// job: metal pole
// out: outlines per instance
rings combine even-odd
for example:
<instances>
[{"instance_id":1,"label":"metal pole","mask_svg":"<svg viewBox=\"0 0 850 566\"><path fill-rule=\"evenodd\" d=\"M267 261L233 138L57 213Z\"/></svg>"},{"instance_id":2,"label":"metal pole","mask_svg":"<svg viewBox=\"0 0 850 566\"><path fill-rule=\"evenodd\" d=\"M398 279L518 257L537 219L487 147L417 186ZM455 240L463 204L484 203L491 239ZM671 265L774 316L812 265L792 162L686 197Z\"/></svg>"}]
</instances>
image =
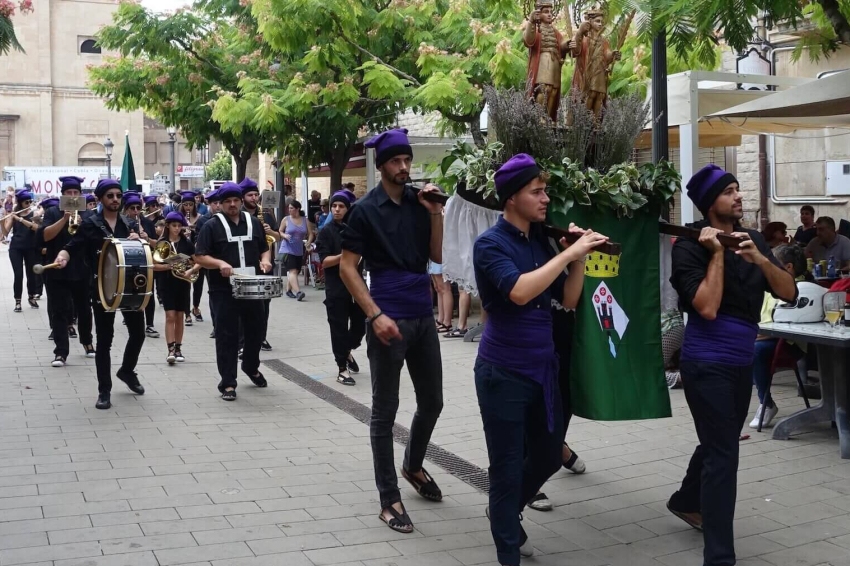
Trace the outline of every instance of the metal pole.
<instances>
[{"instance_id":1,"label":"metal pole","mask_svg":"<svg viewBox=\"0 0 850 566\"><path fill-rule=\"evenodd\" d=\"M170 134L170 180L172 188L172 192L176 192L176 181L175 146L176 143L175 136L176 135Z\"/></svg>"},{"instance_id":2,"label":"metal pole","mask_svg":"<svg viewBox=\"0 0 850 566\"><path fill-rule=\"evenodd\" d=\"M111 179L112 178L111 171L111 157L107 157L107 167L108 171L107 174L107 178Z\"/></svg>"},{"instance_id":3,"label":"metal pole","mask_svg":"<svg viewBox=\"0 0 850 566\"><path fill-rule=\"evenodd\" d=\"M284 215L289 212L284 210L286 205L285 204L284 186L285 182L284 173L284 168L280 152L276 152L275 185L275 190L281 193L282 198L280 200L277 212L277 219L282 219Z\"/></svg>"},{"instance_id":4,"label":"metal pole","mask_svg":"<svg viewBox=\"0 0 850 566\"><path fill-rule=\"evenodd\" d=\"M669 160L668 116L667 97L667 72L666 41L666 29L661 29L653 40L652 49L652 67L651 71L652 85L652 158L654 164L662 160Z\"/></svg>"}]
</instances>

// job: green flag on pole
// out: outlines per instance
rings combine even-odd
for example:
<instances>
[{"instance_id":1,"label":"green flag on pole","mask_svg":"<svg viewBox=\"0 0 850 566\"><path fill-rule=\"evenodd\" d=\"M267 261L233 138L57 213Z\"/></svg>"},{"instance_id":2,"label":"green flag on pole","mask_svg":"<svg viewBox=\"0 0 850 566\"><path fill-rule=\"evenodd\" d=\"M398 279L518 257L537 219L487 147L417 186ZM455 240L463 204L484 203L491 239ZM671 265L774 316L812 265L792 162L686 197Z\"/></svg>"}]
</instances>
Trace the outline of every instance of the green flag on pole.
<instances>
[{"instance_id":1,"label":"green flag on pole","mask_svg":"<svg viewBox=\"0 0 850 566\"><path fill-rule=\"evenodd\" d=\"M557 225L568 226L568 222L600 232L622 245L622 254L618 257L594 252L587 257L583 291L576 312L576 324L573 340L570 379L572 408L575 415L594 420L630 420L671 417L671 407L665 379L661 342L658 208L648 206L636 211L633 218L619 218L610 211L603 212L591 206L572 206L566 217L552 218Z\"/></svg>"},{"instance_id":2,"label":"green flag on pole","mask_svg":"<svg viewBox=\"0 0 850 566\"><path fill-rule=\"evenodd\" d=\"M137 190L137 184L133 159L129 139L129 135L125 133L125 151L120 181L123 192L133 191Z\"/></svg>"}]
</instances>

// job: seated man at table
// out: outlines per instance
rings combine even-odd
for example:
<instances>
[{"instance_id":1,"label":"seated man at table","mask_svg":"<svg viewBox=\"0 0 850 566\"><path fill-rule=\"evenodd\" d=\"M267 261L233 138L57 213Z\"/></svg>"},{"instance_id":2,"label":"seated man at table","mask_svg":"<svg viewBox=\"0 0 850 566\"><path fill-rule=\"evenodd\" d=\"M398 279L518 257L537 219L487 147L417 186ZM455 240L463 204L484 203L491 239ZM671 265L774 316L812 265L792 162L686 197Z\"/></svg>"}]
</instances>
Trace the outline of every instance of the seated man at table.
<instances>
[{"instance_id":1,"label":"seated man at table","mask_svg":"<svg viewBox=\"0 0 850 566\"><path fill-rule=\"evenodd\" d=\"M755 343L752 373L760 404L753 419L749 424L750 428L758 428L761 413L765 410L762 426L768 426L778 412L778 408L772 399L765 399L771 377L770 372L771 364L778 341L777 338L759 335ZM806 259L803 251L800 247L793 245L782 245L772 251L776 258L794 278L797 282L805 280L806 267ZM773 322L773 311L778 301L769 293L765 293L761 314L761 323ZM799 346L789 344L789 347L799 348Z\"/></svg>"},{"instance_id":2,"label":"seated man at table","mask_svg":"<svg viewBox=\"0 0 850 566\"><path fill-rule=\"evenodd\" d=\"M831 217L823 216L817 219L816 223L817 235L805 248L806 257L811 258L816 262L829 259L834 256L837 268L850 266L850 239L837 233L835 221Z\"/></svg>"}]
</instances>

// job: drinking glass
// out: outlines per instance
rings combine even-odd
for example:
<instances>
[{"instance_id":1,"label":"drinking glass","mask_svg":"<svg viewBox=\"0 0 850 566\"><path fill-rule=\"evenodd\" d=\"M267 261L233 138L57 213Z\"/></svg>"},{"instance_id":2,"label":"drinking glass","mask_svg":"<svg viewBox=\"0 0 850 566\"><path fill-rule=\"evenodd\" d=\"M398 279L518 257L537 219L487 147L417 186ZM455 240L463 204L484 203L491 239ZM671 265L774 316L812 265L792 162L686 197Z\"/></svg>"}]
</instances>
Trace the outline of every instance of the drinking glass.
<instances>
[{"instance_id":1,"label":"drinking glass","mask_svg":"<svg viewBox=\"0 0 850 566\"><path fill-rule=\"evenodd\" d=\"M824 312L827 321L830 325L834 332L843 318L845 296L845 292L832 292L824 295Z\"/></svg>"}]
</instances>

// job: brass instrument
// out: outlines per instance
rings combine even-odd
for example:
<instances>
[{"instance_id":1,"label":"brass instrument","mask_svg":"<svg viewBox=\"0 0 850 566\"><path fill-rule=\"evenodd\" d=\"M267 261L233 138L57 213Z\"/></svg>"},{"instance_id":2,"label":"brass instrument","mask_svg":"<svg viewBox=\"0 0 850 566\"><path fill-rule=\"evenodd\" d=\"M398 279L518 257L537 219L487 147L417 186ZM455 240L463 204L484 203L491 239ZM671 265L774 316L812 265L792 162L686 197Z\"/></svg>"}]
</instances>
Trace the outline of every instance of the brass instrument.
<instances>
[{"instance_id":1,"label":"brass instrument","mask_svg":"<svg viewBox=\"0 0 850 566\"><path fill-rule=\"evenodd\" d=\"M73 236L78 230L80 225L79 212L75 210L73 216L70 221L68 225L68 233Z\"/></svg>"},{"instance_id":2,"label":"brass instrument","mask_svg":"<svg viewBox=\"0 0 850 566\"><path fill-rule=\"evenodd\" d=\"M261 226L265 226L265 220L261 203L258 202L257 209L257 214L259 221L260 219ZM276 240L272 235L266 234L265 236L268 248L273 251L276 241Z\"/></svg>"},{"instance_id":3,"label":"brass instrument","mask_svg":"<svg viewBox=\"0 0 850 566\"><path fill-rule=\"evenodd\" d=\"M199 272L194 272L190 275L186 274L193 266L193 261L189 258L177 258L178 254L173 243L166 240L161 240L155 245L152 257L155 263L170 265L172 275L179 279L193 284L199 278Z\"/></svg>"}]
</instances>

